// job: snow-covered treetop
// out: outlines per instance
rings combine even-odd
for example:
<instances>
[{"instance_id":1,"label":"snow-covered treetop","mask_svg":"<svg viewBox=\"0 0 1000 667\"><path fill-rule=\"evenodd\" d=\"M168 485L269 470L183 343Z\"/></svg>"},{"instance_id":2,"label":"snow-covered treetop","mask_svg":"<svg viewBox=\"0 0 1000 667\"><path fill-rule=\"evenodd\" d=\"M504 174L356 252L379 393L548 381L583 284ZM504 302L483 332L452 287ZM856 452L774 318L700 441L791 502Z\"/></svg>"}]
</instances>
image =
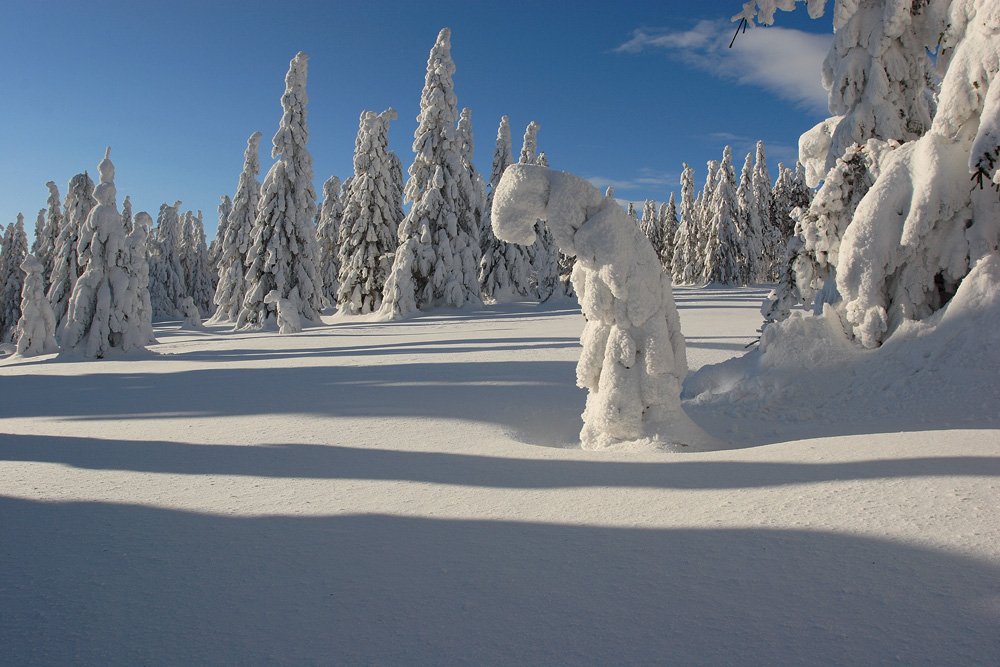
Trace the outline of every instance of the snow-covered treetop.
<instances>
[{"instance_id":1,"label":"snow-covered treetop","mask_svg":"<svg viewBox=\"0 0 1000 667\"><path fill-rule=\"evenodd\" d=\"M435 156L440 146L451 143L454 139L455 125L458 119L457 102L452 77L455 71L455 66L450 54L450 28L443 28L429 54L425 84L421 97L421 110L417 117L418 126L414 134L413 148L415 155L414 161L409 170L410 177L405 188L406 201L411 202L416 200L436 171Z\"/></svg>"},{"instance_id":2,"label":"snow-covered treetop","mask_svg":"<svg viewBox=\"0 0 1000 667\"><path fill-rule=\"evenodd\" d=\"M504 171L509 165L513 163L512 150L512 143L508 116L504 115L501 119L497 134L496 147L493 156L493 163L492 170L489 182L490 187L494 188L498 185Z\"/></svg>"},{"instance_id":3,"label":"snow-covered treetop","mask_svg":"<svg viewBox=\"0 0 1000 667\"><path fill-rule=\"evenodd\" d=\"M114 183L115 168L109 157L110 153L110 147L107 147L105 156L98 165L99 177L99 182L94 191L94 197L100 205L115 206L116 190Z\"/></svg>"},{"instance_id":4,"label":"snow-covered treetop","mask_svg":"<svg viewBox=\"0 0 1000 667\"><path fill-rule=\"evenodd\" d=\"M51 210L58 212L60 205L60 199L57 185L52 181L45 183L50 193L47 200L47 204Z\"/></svg>"},{"instance_id":5,"label":"snow-covered treetop","mask_svg":"<svg viewBox=\"0 0 1000 667\"><path fill-rule=\"evenodd\" d=\"M520 164L537 164L537 136L540 126L537 122L531 121L527 127L524 134L523 143L519 160Z\"/></svg>"},{"instance_id":6,"label":"snow-covered treetop","mask_svg":"<svg viewBox=\"0 0 1000 667\"><path fill-rule=\"evenodd\" d=\"M306 84L308 55L300 51L290 62L289 70L285 77L286 89L281 100L283 114L278 130L273 139L272 159L283 155L289 156L296 153L295 146L304 146L308 143L307 108L308 96L305 89ZM309 157L309 169L311 174L311 157Z\"/></svg>"},{"instance_id":7,"label":"snow-covered treetop","mask_svg":"<svg viewBox=\"0 0 1000 667\"><path fill-rule=\"evenodd\" d=\"M471 161L474 155L474 139L471 121L471 110L467 107L462 109L459 121L457 127L457 133L461 148L461 154Z\"/></svg>"}]
</instances>

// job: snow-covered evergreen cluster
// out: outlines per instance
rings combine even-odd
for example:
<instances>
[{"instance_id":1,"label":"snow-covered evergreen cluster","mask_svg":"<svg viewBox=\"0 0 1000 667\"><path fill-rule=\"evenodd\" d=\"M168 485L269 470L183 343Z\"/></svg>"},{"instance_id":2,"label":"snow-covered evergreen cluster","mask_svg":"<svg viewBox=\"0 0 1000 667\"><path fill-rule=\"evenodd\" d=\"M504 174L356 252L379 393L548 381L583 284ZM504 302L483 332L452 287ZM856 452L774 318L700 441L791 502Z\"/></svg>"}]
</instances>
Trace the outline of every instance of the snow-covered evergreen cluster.
<instances>
[{"instance_id":1,"label":"snow-covered evergreen cluster","mask_svg":"<svg viewBox=\"0 0 1000 667\"><path fill-rule=\"evenodd\" d=\"M1000 202L991 187L999 182L997 158L1000 154L1000 3L993 0L932 0L928 2L838 2L834 2L834 42L824 64L823 81L830 94L831 118L801 136L799 153L811 183L824 182L817 197L805 213L800 211L780 284L762 308L767 322L782 321L799 302L819 313L826 304L838 315L848 337L867 348L877 347L908 321L926 319L944 307L979 260L996 254L1000 240ZM771 24L775 8L792 9L795 3L749 2L738 17ZM823 12L823 3L811 2L809 11L815 16Z\"/></svg>"},{"instance_id":2,"label":"snow-covered evergreen cluster","mask_svg":"<svg viewBox=\"0 0 1000 667\"><path fill-rule=\"evenodd\" d=\"M668 202L657 207L656 201L648 200L644 203L641 221L632 206L626 214L638 224L660 257L662 266L676 284L707 284L740 285L777 281L780 272L786 245L792 235L794 224L791 213L798 207L807 207L813 194L806 184L804 167L800 164L793 170L779 163L777 180L771 183L762 141L757 143L756 153L747 153L739 178L732 162L732 148L725 146L722 162L708 161L706 181L701 192L696 195L695 170L685 163L681 178L681 200L679 212L673 192Z\"/></svg>"}]
</instances>

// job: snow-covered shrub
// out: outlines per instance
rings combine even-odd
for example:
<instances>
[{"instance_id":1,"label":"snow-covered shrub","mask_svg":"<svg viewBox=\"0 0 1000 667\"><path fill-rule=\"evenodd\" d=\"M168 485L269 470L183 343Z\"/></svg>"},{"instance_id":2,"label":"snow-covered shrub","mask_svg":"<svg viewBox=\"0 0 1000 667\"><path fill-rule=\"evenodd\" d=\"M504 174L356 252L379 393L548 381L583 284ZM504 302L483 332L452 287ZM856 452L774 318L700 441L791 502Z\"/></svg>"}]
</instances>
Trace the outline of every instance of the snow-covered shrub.
<instances>
[{"instance_id":1,"label":"snow-covered shrub","mask_svg":"<svg viewBox=\"0 0 1000 667\"><path fill-rule=\"evenodd\" d=\"M577 256L572 278L586 321L581 340L584 348L577 369L577 385L589 389L580 440L585 448L600 448L623 442L645 440L660 446L712 447L712 440L687 418L680 406L681 383L687 371L684 342L668 276L662 270L660 260L645 237L612 198L605 197L584 179L536 165L517 164L505 170L493 200L492 223L497 236L510 242L530 244L535 241L537 219L545 219L558 247L566 254Z\"/></svg>"}]
</instances>

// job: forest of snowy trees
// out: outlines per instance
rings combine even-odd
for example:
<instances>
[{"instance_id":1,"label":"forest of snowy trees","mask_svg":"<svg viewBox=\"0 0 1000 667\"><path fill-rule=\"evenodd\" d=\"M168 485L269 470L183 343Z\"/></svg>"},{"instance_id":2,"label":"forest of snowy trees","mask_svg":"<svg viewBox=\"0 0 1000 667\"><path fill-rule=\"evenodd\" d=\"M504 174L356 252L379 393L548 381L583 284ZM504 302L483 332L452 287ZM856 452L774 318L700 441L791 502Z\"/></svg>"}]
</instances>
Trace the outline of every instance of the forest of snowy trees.
<instances>
[{"instance_id":1,"label":"forest of snowy trees","mask_svg":"<svg viewBox=\"0 0 1000 667\"><path fill-rule=\"evenodd\" d=\"M488 178L475 168L471 110L459 108L452 77L455 70L447 27L431 49L406 183L401 159L388 145L394 110L361 112L352 175L327 178L317 198L308 143L306 78L308 57L300 52L290 63L270 168L260 184L259 131L250 136L234 193L221 198L217 237L208 245L201 211L182 211L181 201L161 205L155 221L145 212L133 213L127 196L118 210L109 155L100 162L98 184L85 172L70 178L63 200L56 184L49 181L46 207L39 210L30 248L22 215L3 230L0 252L0 343L17 344L22 354L54 349L49 334L65 350L80 349L90 357L152 343L151 318L175 318L197 327L204 318L240 329L276 329L286 334L318 322L323 309L393 320L430 307L545 299L574 293L568 280L575 258L561 254L545 223L538 220L534 243L525 247L496 238L490 220L494 191L511 163L549 166L546 154L538 151L539 124L529 123L516 160L508 116L501 118ZM795 168L779 164L772 179L762 141L739 168L730 147L707 165L699 192L695 169L684 163L678 192L662 203L646 200L640 214L630 203L628 219L640 227L673 284L777 284L762 308L765 326L788 318L794 309L834 307L849 338L875 348L905 320L925 318L946 304L978 260L997 249L1000 139L1000 85L993 86L1000 58L1000 8L991 0L934 0L924 3L834 3L835 40L821 72L834 115L803 135ZM795 2L748 2L737 19L770 24L776 9L792 9ZM809 1L810 15L821 15L825 3Z\"/></svg>"}]
</instances>

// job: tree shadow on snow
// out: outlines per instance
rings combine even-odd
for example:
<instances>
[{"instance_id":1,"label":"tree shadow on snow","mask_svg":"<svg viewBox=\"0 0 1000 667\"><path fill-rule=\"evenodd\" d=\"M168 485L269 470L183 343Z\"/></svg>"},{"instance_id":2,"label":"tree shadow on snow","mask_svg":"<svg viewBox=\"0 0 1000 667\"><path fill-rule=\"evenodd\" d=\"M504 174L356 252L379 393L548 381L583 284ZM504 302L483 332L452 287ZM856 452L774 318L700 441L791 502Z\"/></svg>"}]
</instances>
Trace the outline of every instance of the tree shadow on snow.
<instances>
[{"instance_id":1,"label":"tree shadow on snow","mask_svg":"<svg viewBox=\"0 0 1000 667\"><path fill-rule=\"evenodd\" d=\"M805 530L645 529L369 515L242 518L106 503L43 503L0 497L4 529L0 639L7 664L547 664L940 664L990 664L996 659L1000 568L962 555L863 537Z\"/></svg>"},{"instance_id":2,"label":"tree shadow on snow","mask_svg":"<svg viewBox=\"0 0 1000 667\"><path fill-rule=\"evenodd\" d=\"M472 487L515 489L602 488L638 488L704 490L763 488L836 481L913 478L941 476L1000 476L1000 457L963 456L893 459L835 463L806 463L701 461L673 457L657 462L586 461L527 459L449 453L360 448L337 442L335 433L330 444L220 445L7 434L0 436L0 461L54 463L89 470L108 470L177 475L226 475L271 478L338 479L415 482Z\"/></svg>"},{"instance_id":3,"label":"tree shadow on snow","mask_svg":"<svg viewBox=\"0 0 1000 667\"><path fill-rule=\"evenodd\" d=\"M412 363L353 366L330 365L286 368L250 368L231 366L160 373L100 373L81 375L20 375L4 377L4 399L0 405L0 417L38 417L85 420L215 417L276 414L281 415L299 414L326 417L419 417L453 419L497 424L529 443L561 447L576 443L586 393L573 385L575 361L507 361ZM264 351L265 358L281 358L285 353ZM326 350L325 354L335 358L336 350Z\"/></svg>"}]
</instances>

